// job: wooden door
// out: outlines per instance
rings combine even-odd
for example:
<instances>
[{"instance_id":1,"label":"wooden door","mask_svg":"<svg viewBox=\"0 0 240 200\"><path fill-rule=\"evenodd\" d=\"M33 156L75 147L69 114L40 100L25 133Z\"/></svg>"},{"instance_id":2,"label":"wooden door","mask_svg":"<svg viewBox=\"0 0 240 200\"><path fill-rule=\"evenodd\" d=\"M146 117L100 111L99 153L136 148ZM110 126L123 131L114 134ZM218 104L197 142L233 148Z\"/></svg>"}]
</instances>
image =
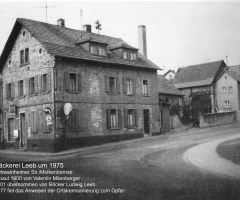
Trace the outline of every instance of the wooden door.
<instances>
[{"instance_id":1,"label":"wooden door","mask_svg":"<svg viewBox=\"0 0 240 200\"><path fill-rule=\"evenodd\" d=\"M145 134L149 134L149 110L148 109L144 109L143 111L144 125L144 132Z\"/></svg>"}]
</instances>

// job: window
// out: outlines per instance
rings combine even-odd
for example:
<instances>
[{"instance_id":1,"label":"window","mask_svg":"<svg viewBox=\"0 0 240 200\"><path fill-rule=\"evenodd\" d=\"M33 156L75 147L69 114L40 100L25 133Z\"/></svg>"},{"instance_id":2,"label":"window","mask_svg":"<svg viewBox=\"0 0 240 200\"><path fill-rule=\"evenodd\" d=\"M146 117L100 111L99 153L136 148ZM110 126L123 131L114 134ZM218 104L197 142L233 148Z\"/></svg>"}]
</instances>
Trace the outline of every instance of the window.
<instances>
[{"instance_id":1,"label":"window","mask_svg":"<svg viewBox=\"0 0 240 200\"><path fill-rule=\"evenodd\" d=\"M230 108L230 101L225 101L225 103L224 107L226 108Z\"/></svg>"},{"instance_id":2,"label":"window","mask_svg":"<svg viewBox=\"0 0 240 200\"><path fill-rule=\"evenodd\" d=\"M21 97L24 95L24 90L23 87L24 89L23 84L23 80L20 80L18 83L18 96Z\"/></svg>"},{"instance_id":3,"label":"window","mask_svg":"<svg viewBox=\"0 0 240 200\"><path fill-rule=\"evenodd\" d=\"M127 79L127 94L132 94L133 92L133 83L132 79Z\"/></svg>"},{"instance_id":4,"label":"window","mask_svg":"<svg viewBox=\"0 0 240 200\"><path fill-rule=\"evenodd\" d=\"M234 92L232 91L232 87L231 85L228 89L229 92Z\"/></svg>"},{"instance_id":5,"label":"window","mask_svg":"<svg viewBox=\"0 0 240 200\"><path fill-rule=\"evenodd\" d=\"M12 93L12 88L13 90L12 85L11 83L7 84L6 85L6 99L11 99Z\"/></svg>"},{"instance_id":6,"label":"window","mask_svg":"<svg viewBox=\"0 0 240 200\"><path fill-rule=\"evenodd\" d=\"M69 81L70 85L70 89L69 87L70 91L76 91L77 89L77 83L76 85L77 81L77 78L75 73L71 73L69 74L70 76L70 83Z\"/></svg>"},{"instance_id":7,"label":"window","mask_svg":"<svg viewBox=\"0 0 240 200\"><path fill-rule=\"evenodd\" d=\"M226 87L221 88L223 89L223 93L227 92L226 91Z\"/></svg>"},{"instance_id":8,"label":"window","mask_svg":"<svg viewBox=\"0 0 240 200\"><path fill-rule=\"evenodd\" d=\"M35 84L34 77L33 77L29 79L29 94L34 94L35 92Z\"/></svg>"},{"instance_id":9,"label":"window","mask_svg":"<svg viewBox=\"0 0 240 200\"><path fill-rule=\"evenodd\" d=\"M12 64L12 62L10 58L8 61L8 65L11 66Z\"/></svg>"},{"instance_id":10,"label":"window","mask_svg":"<svg viewBox=\"0 0 240 200\"><path fill-rule=\"evenodd\" d=\"M91 44L90 47L90 54L104 56L108 55L106 53L106 47L104 46L93 44Z\"/></svg>"},{"instance_id":11,"label":"window","mask_svg":"<svg viewBox=\"0 0 240 200\"><path fill-rule=\"evenodd\" d=\"M135 109L125 109L124 112L124 119L125 127L128 128L134 128L138 126L138 117L137 110Z\"/></svg>"},{"instance_id":12,"label":"window","mask_svg":"<svg viewBox=\"0 0 240 200\"><path fill-rule=\"evenodd\" d=\"M123 53L123 59L125 59L135 61L137 60L137 53L135 52L128 51L124 50Z\"/></svg>"},{"instance_id":13,"label":"window","mask_svg":"<svg viewBox=\"0 0 240 200\"><path fill-rule=\"evenodd\" d=\"M111 109L111 127L117 127L118 125L117 120L118 122L117 117L117 110L115 109Z\"/></svg>"},{"instance_id":14,"label":"window","mask_svg":"<svg viewBox=\"0 0 240 200\"><path fill-rule=\"evenodd\" d=\"M120 128L122 123L121 118L122 118L121 115L121 109L107 109L107 124L108 128L113 129Z\"/></svg>"},{"instance_id":15,"label":"window","mask_svg":"<svg viewBox=\"0 0 240 200\"><path fill-rule=\"evenodd\" d=\"M110 93L116 93L116 78L114 77L109 77L109 85Z\"/></svg>"},{"instance_id":16,"label":"window","mask_svg":"<svg viewBox=\"0 0 240 200\"><path fill-rule=\"evenodd\" d=\"M148 95L148 80L143 80L142 90L143 94L144 95Z\"/></svg>"},{"instance_id":17,"label":"window","mask_svg":"<svg viewBox=\"0 0 240 200\"><path fill-rule=\"evenodd\" d=\"M47 92L47 74L43 74L42 77L42 92Z\"/></svg>"},{"instance_id":18,"label":"window","mask_svg":"<svg viewBox=\"0 0 240 200\"><path fill-rule=\"evenodd\" d=\"M42 48L39 48L38 53L40 55L42 55L43 51L42 52Z\"/></svg>"},{"instance_id":19,"label":"window","mask_svg":"<svg viewBox=\"0 0 240 200\"><path fill-rule=\"evenodd\" d=\"M21 50L20 53L20 63L21 65L26 64L29 62L29 50L27 47L25 50Z\"/></svg>"},{"instance_id":20,"label":"window","mask_svg":"<svg viewBox=\"0 0 240 200\"><path fill-rule=\"evenodd\" d=\"M66 91L74 93L77 93L82 91L82 80L81 73L77 73L71 72L73 73L65 72L65 87ZM49 83L49 80L48 81Z\"/></svg>"},{"instance_id":21,"label":"window","mask_svg":"<svg viewBox=\"0 0 240 200\"><path fill-rule=\"evenodd\" d=\"M25 33L27 32L23 31L22 32L23 37L27 34Z\"/></svg>"}]
</instances>

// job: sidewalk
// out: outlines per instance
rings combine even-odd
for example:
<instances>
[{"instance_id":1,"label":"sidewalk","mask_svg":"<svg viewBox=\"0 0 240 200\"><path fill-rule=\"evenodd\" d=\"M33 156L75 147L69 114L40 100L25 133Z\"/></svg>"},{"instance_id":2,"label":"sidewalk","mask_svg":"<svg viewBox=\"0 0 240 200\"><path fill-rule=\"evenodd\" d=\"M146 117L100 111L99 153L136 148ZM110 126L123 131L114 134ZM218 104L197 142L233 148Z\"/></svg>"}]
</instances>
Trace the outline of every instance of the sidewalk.
<instances>
[{"instance_id":1,"label":"sidewalk","mask_svg":"<svg viewBox=\"0 0 240 200\"><path fill-rule=\"evenodd\" d=\"M129 144L135 143L148 140L154 140L169 137L179 137L194 134L202 133L208 131L216 131L219 129L226 129L231 128L240 127L240 123L236 123L238 124L233 124L229 125L214 127L201 129L197 128L183 127L176 129L172 129L170 132L157 136L139 138L139 139L128 140L117 142L110 143L94 146L82 147L71 149L64 151L56 153L39 152L35 151L28 151L10 150L8 149L0 150L0 154L17 154L22 155L43 156L60 156L65 155L74 154L82 152L87 152L93 150L101 149L105 149L114 147L123 146Z\"/></svg>"},{"instance_id":2,"label":"sidewalk","mask_svg":"<svg viewBox=\"0 0 240 200\"><path fill-rule=\"evenodd\" d=\"M237 165L230 161L220 157L217 153L216 150L218 145L226 141L240 138L240 133L231 136L208 142L198 145L190 149L185 153L184 157L192 164L198 168L202 169L203 170L222 175L234 178L240 178L240 165Z\"/></svg>"}]
</instances>

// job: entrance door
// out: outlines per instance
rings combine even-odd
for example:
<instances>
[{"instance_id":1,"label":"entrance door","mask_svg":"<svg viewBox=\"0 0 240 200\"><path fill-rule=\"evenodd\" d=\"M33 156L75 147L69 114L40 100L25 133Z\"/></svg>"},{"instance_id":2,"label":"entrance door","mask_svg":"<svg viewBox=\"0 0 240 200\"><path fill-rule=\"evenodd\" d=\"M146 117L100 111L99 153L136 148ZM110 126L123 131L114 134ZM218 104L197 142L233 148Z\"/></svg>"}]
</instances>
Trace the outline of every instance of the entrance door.
<instances>
[{"instance_id":1,"label":"entrance door","mask_svg":"<svg viewBox=\"0 0 240 200\"><path fill-rule=\"evenodd\" d=\"M14 141L14 118L9 118L8 121L8 141Z\"/></svg>"},{"instance_id":2,"label":"entrance door","mask_svg":"<svg viewBox=\"0 0 240 200\"><path fill-rule=\"evenodd\" d=\"M25 113L20 113L20 135L21 143L21 147L25 147L27 137L26 136L25 118Z\"/></svg>"},{"instance_id":3,"label":"entrance door","mask_svg":"<svg viewBox=\"0 0 240 200\"><path fill-rule=\"evenodd\" d=\"M144 109L143 111L144 125L144 132L145 134L149 134L149 109Z\"/></svg>"}]
</instances>

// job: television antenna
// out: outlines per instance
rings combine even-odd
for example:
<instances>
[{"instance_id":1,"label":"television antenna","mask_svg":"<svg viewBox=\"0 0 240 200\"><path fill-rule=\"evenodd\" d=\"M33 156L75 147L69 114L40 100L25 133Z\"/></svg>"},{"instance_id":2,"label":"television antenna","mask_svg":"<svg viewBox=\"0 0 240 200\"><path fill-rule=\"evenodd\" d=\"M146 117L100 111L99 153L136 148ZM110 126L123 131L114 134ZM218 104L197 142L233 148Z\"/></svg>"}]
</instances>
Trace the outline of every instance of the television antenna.
<instances>
[{"instance_id":1,"label":"television antenna","mask_svg":"<svg viewBox=\"0 0 240 200\"><path fill-rule=\"evenodd\" d=\"M54 7L56 10L56 6L49 6L48 7L47 3L46 1L46 6L42 7L35 7L38 8L45 8L46 10L46 23L48 20L48 8L53 8Z\"/></svg>"}]
</instances>

